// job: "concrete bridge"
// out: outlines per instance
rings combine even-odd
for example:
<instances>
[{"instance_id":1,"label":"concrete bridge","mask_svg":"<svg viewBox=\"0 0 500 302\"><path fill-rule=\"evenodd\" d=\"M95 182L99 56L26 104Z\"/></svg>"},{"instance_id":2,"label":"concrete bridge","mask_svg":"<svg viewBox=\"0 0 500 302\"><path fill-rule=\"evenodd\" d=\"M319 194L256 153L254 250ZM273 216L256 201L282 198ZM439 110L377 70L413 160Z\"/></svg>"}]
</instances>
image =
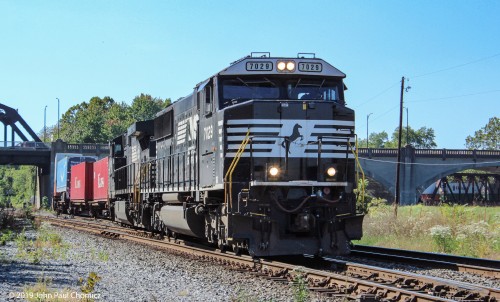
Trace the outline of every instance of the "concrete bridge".
<instances>
[{"instance_id":1,"label":"concrete bridge","mask_svg":"<svg viewBox=\"0 0 500 302\"><path fill-rule=\"evenodd\" d=\"M401 149L401 174L400 178L401 190L400 200L403 205L412 204L416 203L422 191L438 179L463 170L468 169L488 170L494 172L500 171L500 150L474 150L440 149L416 149L411 146L407 146ZM396 168L397 160L397 149L385 149L360 148L358 151L360 162L366 176L375 180L387 188L394 197L395 193Z\"/></svg>"}]
</instances>

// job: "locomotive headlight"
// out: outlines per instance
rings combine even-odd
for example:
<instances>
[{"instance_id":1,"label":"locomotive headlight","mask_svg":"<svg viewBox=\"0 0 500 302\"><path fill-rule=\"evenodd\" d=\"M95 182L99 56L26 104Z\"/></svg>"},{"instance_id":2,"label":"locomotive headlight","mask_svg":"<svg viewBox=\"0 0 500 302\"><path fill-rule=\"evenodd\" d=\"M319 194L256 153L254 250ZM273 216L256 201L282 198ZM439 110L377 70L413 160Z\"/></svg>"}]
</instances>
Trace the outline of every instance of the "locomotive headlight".
<instances>
[{"instance_id":1,"label":"locomotive headlight","mask_svg":"<svg viewBox=\"0 0 500 302\"><path fill-rule=\"evenodd\" d=\"M279 169L276 167L271 167L269 170L269 174L274 177L275 175L276 177L279 173Z\"/></svg>"},{"instance_id":2,"label":"locomotive headlight","mask_svg":"<svg viewBox=\"0 0 500 302\"><path fill-rule=\"evenodd\" d=\"M329 167L326 172L328 176L332 177L335 176L336 172L336 169L333 167Z\"/></svg>"},{"instance_id":3,"label":"locomotive headlight","mask_svg":"<svg viewBox=\"0 0 500 302\"><path fill-rule=\"evenodd\" d=\"M290 61L286 63L286 69L289 71L293 71L295 68L295 62L291 61Z\"/></svg>"},{"instance_id":4,"label":"locomotive headlight","mask_svg":"<svg viewBox=\"0 0 500 302\"><path fill-rule=\"evenodd\" d=\"M287 64L283 61L279 61L281 62L278 62L277 67L279 71L281 71L285 70Z\"/></svg>"}]
</instances>

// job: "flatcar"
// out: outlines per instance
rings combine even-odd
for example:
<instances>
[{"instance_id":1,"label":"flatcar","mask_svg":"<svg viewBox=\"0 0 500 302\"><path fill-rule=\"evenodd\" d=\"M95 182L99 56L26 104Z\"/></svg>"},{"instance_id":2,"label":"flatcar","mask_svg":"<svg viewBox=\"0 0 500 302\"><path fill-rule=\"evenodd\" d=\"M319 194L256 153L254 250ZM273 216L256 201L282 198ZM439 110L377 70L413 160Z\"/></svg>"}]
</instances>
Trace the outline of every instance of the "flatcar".
<instances>
[{"instance_id":1,"label":"flatcar","mask_svg":"<svg viewBox=\"0 0 500 302\"><path fill-rule=\"evenodd\" d=\"M111 218L121 223L163 233L169 236L187 235L224 249L247 251L250 255L263 256L302 254L321 255L342 255L350 253L350 240L361 239L363 215L357 212L355 193L355 115L353 110L346 107L344 79L346 75L329 63L310 54L300 54L296 57L273 57L268 53L252 53L196 85L191 93L173 103L157 114L153 120L139 121L130 126L126 132L110 141L109 174L109 190L106 203Z\"/></svg>"}]
</instances>

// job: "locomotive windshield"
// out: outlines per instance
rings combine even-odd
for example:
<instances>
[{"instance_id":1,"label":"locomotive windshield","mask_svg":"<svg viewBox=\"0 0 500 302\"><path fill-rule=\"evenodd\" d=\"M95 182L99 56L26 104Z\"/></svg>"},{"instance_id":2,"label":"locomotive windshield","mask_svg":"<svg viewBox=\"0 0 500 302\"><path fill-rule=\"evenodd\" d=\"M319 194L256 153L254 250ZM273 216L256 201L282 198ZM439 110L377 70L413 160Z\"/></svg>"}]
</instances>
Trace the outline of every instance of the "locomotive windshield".
<instances>
[{"instance_id":1,"label":"locomotive windshield","mask_svg":"<svg viewBox=\"0 0 500 302\"><path fill-rule=\"evenodd\" d=\"M234 78L222 79L221 104L223 108L234 104L253 99L266 99L271 100L275 99L300 100L308 100L331 101L342 102L343 87L341 80L333 78L307 77L291 78L259 76L239 76Z\"/></svg>"}]
</instances>

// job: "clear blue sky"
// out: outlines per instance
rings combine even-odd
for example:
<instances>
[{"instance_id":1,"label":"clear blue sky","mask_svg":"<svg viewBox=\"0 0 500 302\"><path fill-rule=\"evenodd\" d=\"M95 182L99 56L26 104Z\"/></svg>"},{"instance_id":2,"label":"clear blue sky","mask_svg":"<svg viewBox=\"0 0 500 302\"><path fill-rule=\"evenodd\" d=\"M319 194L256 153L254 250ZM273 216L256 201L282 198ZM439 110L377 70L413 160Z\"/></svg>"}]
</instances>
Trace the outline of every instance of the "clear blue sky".
<instances>
[{"instance_id":1,"label":"clear blue sky","mask_svg":"<svg viewBox=\"0 0 500 302\"><path fill-rule=\"evenodd\" d=\"M466 136L483 127L491 116L500 116L500 1L272 1L0 1L0 103L16 108L37 133L43 128L43 109L47 105L47 125L57 124L57 97L61 100L61 114L71 106L97 96L110 96L117 101L130 103L140 92L174 100L189 93L195 84L226 67L229 63L254 51L268 51L277 56L294 56L299 52L313 52L347 74L346 83L349 89L346 95L348 105L357 111L357 130L362 139L366 136L366 116L371 112L369 132L386 130L390 135L398 123L398 107L401 76L409 77L411 90L405 94L406 105L409 109L409 124L414 128L433 127L439 148L463 148Z\"/></svg>"}]
</instances>

